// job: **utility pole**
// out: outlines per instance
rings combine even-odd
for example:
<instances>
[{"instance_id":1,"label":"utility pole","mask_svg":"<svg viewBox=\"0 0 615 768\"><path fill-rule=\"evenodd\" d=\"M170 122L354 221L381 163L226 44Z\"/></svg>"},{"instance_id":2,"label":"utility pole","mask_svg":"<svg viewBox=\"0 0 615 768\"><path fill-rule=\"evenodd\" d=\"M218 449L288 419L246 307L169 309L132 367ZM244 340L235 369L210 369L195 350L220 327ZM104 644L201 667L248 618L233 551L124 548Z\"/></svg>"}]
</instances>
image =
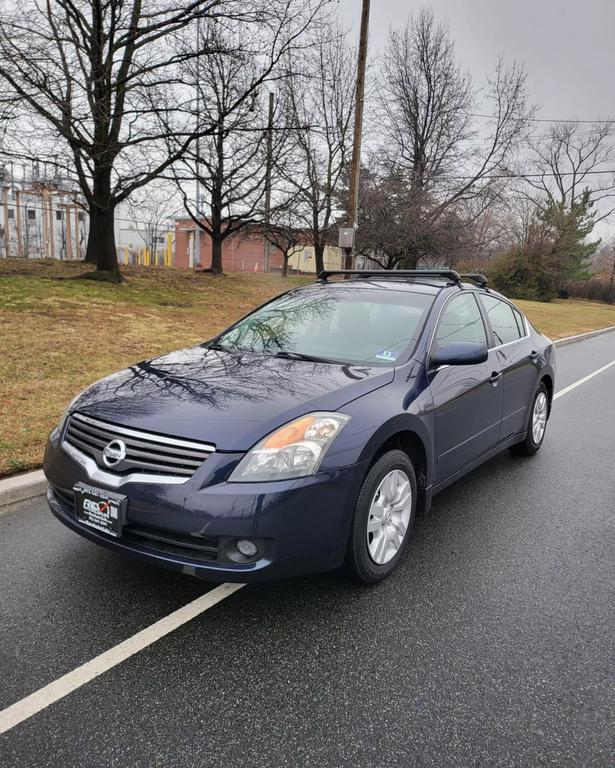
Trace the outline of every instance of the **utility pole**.
<instances>
[{"instance_id":1,"label":"utility pole","mask_svg":"<svg viewBox=\"0 0 615 768\"><path fill-rule=\"evenodd\" d=\"M18 258L23 258L24 253L23 252L21 206L21 192L19 189L15 189L15 216L17 240L17 252Z\"/></svg>"},{"instance_id":2,"label":"utility pole","mask_svg":"<svg viewBox=\"0 0 615 768\"><path fill-rule=\"evenodd\" d=\"M273 131L274 109L274 93L270 92L269 97L268 120L267 126L266 149L265 201L265 207L264 216L266 225L270 225L271 215L271 191L273 156ZM264 272L269 272L270 250L270 244L269 239L265 236L264 249Z\"/></svg>"},{"instance_id":3,"label":"utility pole","mask_svg":"<svg viewBox=\"0 0 615 768\"><path fill-rule=\"evenodd\" d=\"M73 259L73 239L71 228L71 203L66 203L64 207L65 211L64 216L65 216L66 236L65 234L66 242L66 257L69 261Z\"/></svg>"},{"instance_id":4,"label":"utility pole","mask_svg":"<svg viewBox=\"0 0 615 768\"><path fill-rule=\"evenodd\" d=\"M359 185L361 154L361 146L364 100L364 93L368 38L368 32L370 8L370 0L363 0L358 57L358 63L356 87L352 162L351 169L347 210L347 228L355 230L357 226ZM352 247L345 247L345 269L352 269Z\"/></svg>"},{"instance_id":5,"label":"utility pole","mask_svg":"<svg viewBox=\"0 0 615 768\"><path fill-rule=\"evenodd\" d=\"M5 251L5 255L7 258L11 255L10 250L10 229L8 215L8 199L9 187L7 178L6 184L3 188L3 221L4 231Z\"/></svg>"},{"instance_id":6,"label":"utility pole","mask_svg":"<svg viewBox=\"0 0 615 768\"><path fill-rule=\"evenodd\" d=\"M79 224L79 212L78 207L75 203L73 206L73 217L75 237L75 251L76 257L79 261L81 258L81 232Z\"/></svg>"},{"instance_id":7,"label":"utility pole","mask_svg":"<svg viewBox=\"0 0 615 768\"><path fill-rule=\"evenodd\" d=\"M55 242L54 201L54 192L53 188L49 190L48 204L49 222L49 238L50 258L55 259Z\"/></svg>"}]
</instances>

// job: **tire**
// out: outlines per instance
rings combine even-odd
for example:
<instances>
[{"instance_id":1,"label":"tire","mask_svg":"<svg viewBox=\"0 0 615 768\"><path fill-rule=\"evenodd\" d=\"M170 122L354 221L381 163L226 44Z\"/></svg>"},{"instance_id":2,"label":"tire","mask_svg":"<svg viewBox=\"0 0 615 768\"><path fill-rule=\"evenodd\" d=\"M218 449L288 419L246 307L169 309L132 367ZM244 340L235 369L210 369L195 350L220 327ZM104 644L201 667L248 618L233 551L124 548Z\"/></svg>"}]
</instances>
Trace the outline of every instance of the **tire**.
<instances>
[{"instance_id":1,"label":"tire","mask_svg":"<svg viewBox=\"0 0 615 768\"><path fill-rule=\"evenodd\" d=\"M540 448L543 442L546 429L549 403L548 398L548 392L545 384L541 382L532 401L526 436L524 440L508 448L513 454L530 456L534 455ZM534 429L537 417L537 407L541 414L542 424L542 429ZM539 404L538 407L536 403L542 403L542 409Z\"/></svg>"},{"instance_id":2,"label":"tire","mask_svg":"<svg viewBox=\"0 0 615 768\"><path fill-rule=\"evenodd\" d=\"M417 508L417 483L413 465L407 454L400 450L391 450L384 454L372 465L363 482L356 505L346 553L345 570L350 577L363 584L371 584L381 581L393 571L407 547ZM409 501L403 502L409 491Z\"/></svg>"}]
</instances>

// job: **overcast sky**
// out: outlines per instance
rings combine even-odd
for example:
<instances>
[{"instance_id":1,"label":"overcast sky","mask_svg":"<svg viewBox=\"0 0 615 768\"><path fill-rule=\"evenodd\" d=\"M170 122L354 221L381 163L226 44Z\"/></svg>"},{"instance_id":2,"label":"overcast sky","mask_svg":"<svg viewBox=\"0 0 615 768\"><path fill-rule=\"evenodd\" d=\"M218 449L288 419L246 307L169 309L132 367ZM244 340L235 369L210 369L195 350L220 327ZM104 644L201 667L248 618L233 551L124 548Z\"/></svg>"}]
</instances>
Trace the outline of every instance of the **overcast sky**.
<instances>
[{"instance_id":1,"label":"overcast sky","mask_svg":"<svg viewBox=\"0 0 615 768\"><path fill-rule=\"evenodd\" d=\"M372 60L384 45L390 28L403 25L410 14L424 6L432 9L437 19L448 22L459 64L471 71L475 87L484 86L487 75L492 74L500 54L510 63L515 60L523 65L527 74L528 101L540 108L535 117L554 120L577 119L586 120L615 119L615 0L433 0L423 3L413 0L371 0L370 31L369 43ZM344 25L350 26L358 43L362 0L339 0L339 13ZM615 236L615 221L604 221L594 231L604 240Z\"/></svg>"},{"instance_id":2,"label":"overcast sky","mask_svg":"<svg viewBox=\"0 0 615 768\"><path fill-rule=\"evenodd\" d=\"M459 61L471 70L477 86L491 73L500 54L508 61L517 60L524 65L528 75L527 85L531 103L541 105L540 117L562 119L575 117L581 119L615 118L615 0L434 0L424 3L407 0L371 0L370 45L373 53L384 44L389 28L402 25L412 11L424 6L432 8L438 18L448 21ZM340 14L345 23L352 24L357 39L360 21L361 0L339 0Z\"/></svg>"}]
</instances>

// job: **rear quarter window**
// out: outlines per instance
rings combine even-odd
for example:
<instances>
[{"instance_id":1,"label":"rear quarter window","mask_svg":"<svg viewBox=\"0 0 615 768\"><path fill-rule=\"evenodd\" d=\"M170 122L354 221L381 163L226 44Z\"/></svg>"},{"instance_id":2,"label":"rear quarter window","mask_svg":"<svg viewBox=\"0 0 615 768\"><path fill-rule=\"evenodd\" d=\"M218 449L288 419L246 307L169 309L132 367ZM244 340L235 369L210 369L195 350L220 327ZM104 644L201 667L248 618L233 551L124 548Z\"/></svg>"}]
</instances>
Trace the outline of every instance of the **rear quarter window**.
<instances>
[{"instance_id":1,"label":"rear quarter window","mask_svg":"<svg viewBox=\"0 0 615 768\"><path fill-rule=\"evenodd\" d=\"M481 295L480 299L486 312L495 337L496 346L516 341L525 335L522 319L520 313L513 309L511 305L495 297L487 295Z\"/></svg>"},{"instance_id":2,"label":"rear quarter window","mask_svg":"<svg viewBox=\"0 0 615 768\"><path fill-rule=\"evenodd\" d=\"M523 338L526 334L526 329L523 315L518 310L513 307L513 312L516 320L520 335Z\"/></svg>"}]
</instances>

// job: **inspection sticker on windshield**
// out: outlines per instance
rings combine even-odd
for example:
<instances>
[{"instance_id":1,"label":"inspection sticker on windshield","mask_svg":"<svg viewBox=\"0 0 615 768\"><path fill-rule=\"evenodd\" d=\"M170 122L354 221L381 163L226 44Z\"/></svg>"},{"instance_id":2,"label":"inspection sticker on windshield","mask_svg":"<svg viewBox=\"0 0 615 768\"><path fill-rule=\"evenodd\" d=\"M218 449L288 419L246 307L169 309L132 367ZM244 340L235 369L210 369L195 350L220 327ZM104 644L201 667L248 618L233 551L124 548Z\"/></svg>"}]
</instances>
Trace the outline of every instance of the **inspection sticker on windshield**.
<instances>
[{"instance_id":1,"label":"inspection sticker on windshield","mask_svg":"<svg viewBox=\"0 0 615 768\"><path fill-rule=\"evenodd\" d=\"M395 361L397 358L397 354L389 350L384 350L375 354L375 358L388 361Z\"/></svg>"}]
</instances>

